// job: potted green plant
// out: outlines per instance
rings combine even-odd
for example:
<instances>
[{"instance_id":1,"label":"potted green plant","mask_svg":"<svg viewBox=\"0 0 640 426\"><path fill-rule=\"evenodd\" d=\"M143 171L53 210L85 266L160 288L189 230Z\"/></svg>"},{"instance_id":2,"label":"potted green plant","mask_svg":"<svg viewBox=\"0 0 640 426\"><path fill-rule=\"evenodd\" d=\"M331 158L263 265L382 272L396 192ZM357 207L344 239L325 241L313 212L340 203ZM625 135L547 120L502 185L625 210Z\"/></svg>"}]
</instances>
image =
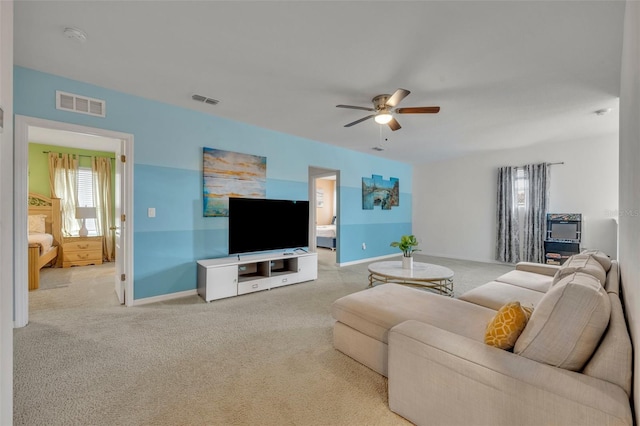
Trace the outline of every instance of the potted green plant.
<instances>
[{"instance_id":1,"label":"potted green plant","mask_svg":"<svg viewBox=\"0 0 640 426\"><path fill-rule=\"evenodd\" d=\"M413 265L413 259L412 254L416 251L420 251L420 249L415 248L419 243L414 235L403 235L400 240L401 241L391 242L390 246L399 248L403 254L403 268L407 269L411 269Z\"/></svg>"}]
</instances>

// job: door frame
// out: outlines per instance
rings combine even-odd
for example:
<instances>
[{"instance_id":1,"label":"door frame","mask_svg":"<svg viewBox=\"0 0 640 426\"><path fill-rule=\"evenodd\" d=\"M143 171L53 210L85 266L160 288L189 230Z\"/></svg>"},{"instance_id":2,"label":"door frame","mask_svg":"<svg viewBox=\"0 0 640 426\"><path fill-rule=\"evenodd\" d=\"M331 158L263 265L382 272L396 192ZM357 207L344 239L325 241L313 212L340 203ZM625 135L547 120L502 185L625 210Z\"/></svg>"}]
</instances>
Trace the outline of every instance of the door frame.
<instances>
[{"instance_id":1,"label":"door frame","mask_svg":"<svg viewBox=\"0 0 640 426\"><path fill-rule=\"evenodd\" d=\"M321 167L309 166L308 173L308 185L310 208L310 222L309 237L310 235L309 247L312 252L317 252L316 225L317 220L316 207L316 179L331 176L336 176L335 191L336 204L335 209L337 218L336 225L336 248L335 252L337 265L339 263L340 231L340 170Z\"/></svg>"},{"instance_id":2,"label":"door frame","mask_svg":"<svg viewBox=\"0 0 640 426\"><path fill-rule=\"evenodd\" d=\"M14 322L14 327L22 327L28 324L28 258L27 239L22 237L28 234L27 218L28 214L28 137L29 127L34 127L80 133L116 139L124 140L124 150L122 154L126 156L123 170L126 180L125 192L123 196L124 212L128 220L123 237L125 252L125 273L127 278L125 282L125 306L133 306L134 285L133 280L133 168L134 138L131 134L26 116L15 115L14 176L14 254L15 287L14 302L15 309Z\"/></svg>"}]
</instances>

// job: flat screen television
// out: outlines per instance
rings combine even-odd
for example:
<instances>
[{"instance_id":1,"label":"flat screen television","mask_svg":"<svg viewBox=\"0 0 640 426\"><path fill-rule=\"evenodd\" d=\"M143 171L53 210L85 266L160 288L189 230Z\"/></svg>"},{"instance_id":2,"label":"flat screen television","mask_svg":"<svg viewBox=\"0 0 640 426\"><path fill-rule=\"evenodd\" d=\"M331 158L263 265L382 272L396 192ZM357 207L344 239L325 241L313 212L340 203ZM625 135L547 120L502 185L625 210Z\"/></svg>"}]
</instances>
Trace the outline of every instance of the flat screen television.
<instances>
[{"instance_id":1,"label":"flat screen television","mask_svg":"<svg viewBox=\"0 0 640 426\"><path fill-rule=\"evenodd\" d=\"M309 246L309 201L244 198L229 198L229 254L235 254L283 249L293 249Z\"/></svg>"}]
</instances>

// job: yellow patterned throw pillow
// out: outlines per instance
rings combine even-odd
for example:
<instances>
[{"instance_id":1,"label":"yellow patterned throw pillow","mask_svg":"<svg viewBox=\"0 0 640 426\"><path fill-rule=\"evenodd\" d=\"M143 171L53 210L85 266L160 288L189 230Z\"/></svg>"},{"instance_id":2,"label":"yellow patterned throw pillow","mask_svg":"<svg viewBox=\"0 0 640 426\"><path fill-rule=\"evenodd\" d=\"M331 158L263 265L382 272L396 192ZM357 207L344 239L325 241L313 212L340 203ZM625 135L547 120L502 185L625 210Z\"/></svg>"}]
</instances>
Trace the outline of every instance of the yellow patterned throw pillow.
<instances>
[{"instance_id":1,"label":"yellow patterned throw pillow","mask_svg":"<svg viewBox=\"0 0 640 426\"><path fill-rule=\"evenodd\" d=\"M515 301L506 304L500 308L495 316L490 322L487 327L485 335L485 344L506 350L511 350L514 346L519 336L523 331L534 308L522 307L519 302Z\"/></svg>"}]
</instances>

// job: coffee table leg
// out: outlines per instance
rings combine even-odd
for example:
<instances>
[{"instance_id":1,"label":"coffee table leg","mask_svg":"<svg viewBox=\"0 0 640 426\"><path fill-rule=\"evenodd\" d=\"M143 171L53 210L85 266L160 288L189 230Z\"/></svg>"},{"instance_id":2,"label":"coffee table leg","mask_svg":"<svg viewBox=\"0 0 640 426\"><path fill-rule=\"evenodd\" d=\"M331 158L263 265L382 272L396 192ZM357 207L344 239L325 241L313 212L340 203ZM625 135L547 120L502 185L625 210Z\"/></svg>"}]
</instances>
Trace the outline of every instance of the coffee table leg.
<instances>
[{"instance_id":1,"label":"coffee table leg","mask_svg":"<svg viewBox=\"0 0 640 426\"><path fill-rule=\"evenodd\" d=\"M374 273L370 273L368 278L369 280L368 288L374 287L374 283L384 283L393 282L388 280L388 278L375 275Z\"/></svg>"}]
</instances>

